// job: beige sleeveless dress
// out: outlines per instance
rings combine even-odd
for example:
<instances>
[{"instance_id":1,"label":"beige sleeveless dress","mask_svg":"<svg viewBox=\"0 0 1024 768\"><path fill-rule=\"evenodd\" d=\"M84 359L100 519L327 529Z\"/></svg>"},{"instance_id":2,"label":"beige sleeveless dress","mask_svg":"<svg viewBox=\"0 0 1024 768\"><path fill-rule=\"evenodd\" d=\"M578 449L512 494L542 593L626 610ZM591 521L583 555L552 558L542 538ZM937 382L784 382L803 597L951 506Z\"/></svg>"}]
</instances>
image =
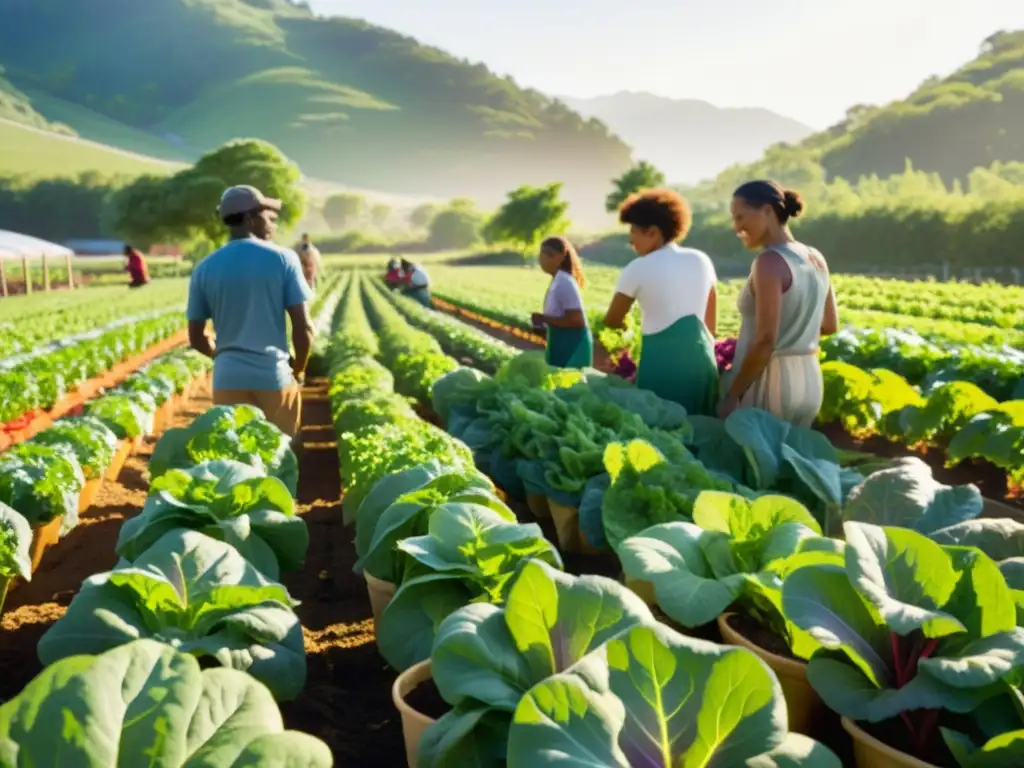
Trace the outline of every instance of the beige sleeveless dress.
<instances>
[{"instance_id":1,"label":"beige sleeveless dress","mask_svg":"<svg viewBox=\"0 0 1024 768\"><path fill-rule=\"evenodd\" d=\"M815 264L815 250L801 243L792 242L770 248L785 260L792 273L792 285L783 295L776 347L768 364L758 379L742 396L739 407L756 407L770 412L795 426L808 427L814 422L822 403L823 387L818 351L824 308L830 285L829 275L824 267ZM727 388L734 373L738 371L754 337L756 320L756 301L749 278L739 296L737 305L742 319L733 365L722 385ZM818 257L819 265L825 263Z\"/></svg>"}]
</instances>

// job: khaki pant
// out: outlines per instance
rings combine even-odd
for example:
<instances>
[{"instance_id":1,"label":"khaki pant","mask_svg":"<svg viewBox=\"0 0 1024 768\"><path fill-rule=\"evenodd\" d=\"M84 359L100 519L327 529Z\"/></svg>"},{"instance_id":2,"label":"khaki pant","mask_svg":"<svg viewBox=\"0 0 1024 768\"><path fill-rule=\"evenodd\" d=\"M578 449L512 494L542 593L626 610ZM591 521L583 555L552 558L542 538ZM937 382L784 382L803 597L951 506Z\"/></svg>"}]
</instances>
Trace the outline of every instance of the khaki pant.
<instances>
[{"instance_id":1,"label":"khaki pant","mask_svg":"<svg viewBox=\"0 0 1024 768\"><path fill-rule=\"evenodd\" d=\"M259 408L268 420L292 438L298 437L301 420L301 390L297 383L283 390L257 390L213 389L213 405L233 405L248 404Z\"/></svg>"}]
</instances>

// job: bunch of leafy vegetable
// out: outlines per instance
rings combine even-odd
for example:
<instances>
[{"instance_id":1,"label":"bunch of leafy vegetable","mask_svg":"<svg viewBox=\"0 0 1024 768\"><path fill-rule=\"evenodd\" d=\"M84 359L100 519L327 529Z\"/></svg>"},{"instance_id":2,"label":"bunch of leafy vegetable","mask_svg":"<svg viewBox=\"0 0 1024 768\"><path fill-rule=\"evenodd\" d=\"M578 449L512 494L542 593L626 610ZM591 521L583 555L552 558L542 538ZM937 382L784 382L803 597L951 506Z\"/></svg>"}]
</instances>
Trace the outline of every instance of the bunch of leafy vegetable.
<instances>
[{"instance_id":1,"label":"bunch of leafy vegetable","mask_svg":"<svg viewBox=\"0 0 1024 768\"><path fill-rule=\"evenodd\" d=\"M120 439L136 438L151 432L153 428L156 404L152 397L142 392L134 393L110 393L90 402L86 407L86 414L102 422Z\"/></svg>"},{"instance_id":2,"label":"bunch of leafy vegetable","mask_svg":"<svg viewBox=\"0 0 1024 768\"><path fill-rule=\"evenodd\" d=\"M15 697L0 706L0 763L12 766L74 765L83 768L101 768L155 765L177 768L194 765L255 766L278 768L300 764L309 768L330 768L333 759L326 744L307 734L284 729L282 717L270 691L252 676L232 669L202 669L194 656L157 641L142 639L116 647L99 655L70 655L47 666Z\"/></svg>"},{"instance_id":3,"label":"bunch of leafy vegetable","mask_svg":"<svg viewBox=\"0 0 1024 768\"><path fill-rule=\"evenodd\" d=\"M19 512L0 502L0 612L2 612L4 601L11 581L19 576L29 582L32 575L30 553L32 531L29 522Z\"/></svg>"},{"instance_id":4,"label":"bunch of leafy vegetable","mask_svg":"<svg viewBox=\"0 0 1024 768\"><path fill-rule=\"evenodd\" d=\"M95 418L86 416L61 419L32 438L31 442L40 445L63 448L74 454L87 480L100 478L110 465L117 450L118 438L104 423Z\"/></svg>"},{"instance_id":5,"label":"bunch of leafy vegetable","mask_svg":"<svg viewBox=\"0 0 1024 768\"><path fill-rule=\"evenodd\" d=\"M52 447L29 442L14 445L0 455L0 502L14 508L34 527L41 527L58 518L62 519L61 534L66 533L77 525L80 493L85 483L85 477L73 450L63 446Z\"/></svg>"},{"instance_id":6,"label":"bunch of leafy vegetable","mask_svg":"<svg viewBox=\"0 0 1024 768\"><path fill-rule=\"evenodd\" d=\"M309 535L305 521L296 514L294 499L283 482L245 464L226 460L203 463L185 470L172 469L153 481L141 513L125 522L120 529L116 549L119 555L129 561L136 560L168 531L180 528L195 530L230 544L267 578L278 579L280 571L294 571L302 568L309 543Z\"/></svg>"},{"instance_id":7,"label":"bunch of leafy vegetable","mask_svg":"<svg viewBox=\"0 0 1024 768\"><path fill-rule=\"evenodd\" d=\"M930 757L937 742L936 727L947 713L968 714L1000 692L999 682L1024 665L1024 630L1017 626L1015 601L996 563L977 548L939 545L922 534L908 529L849 522L844 525L846 544L844 565L809 565L792 571L784 581L781 601L786 618L808 634L819 647L809 656L808 681L831 709L851 719L877 723L899 717L908 736L906 749L921 757Z\"/></svg>"},{"instance_id":8,"label":"bunch of leafy vegetable","mask_svg":"<svg viewBox=\"0 0 1024 768\"><path fill-rule=\"evenodd\" d=\"M737 602L764 627L787 640L792 648L804 641L800 632L781 615L781 590L784 577L795 568L814 563L842 563L842 542L822 537L819 525L807 509L789 497L766 495L751 501L733 494L709 491L699 494L693 507L693 523L673 522L653 526L622 542L617 551L627 577L651 584L664 613L687 628L708 624Z\"/></svg>"},{"instance_id":9,"label":"bunch of leafy vegetable","mask_svg":"<svg viewBox=\"0 0 1024 768\"><path fill-rule=\"evenodd\" d=\"M406 561L403 579L395 595L382 614L379 628L378 647L391 665L403 669L429 657L437 628L447 616L465 605L504 604L517 572L530 562L540 561L559 569L563 566L558 553L536 524L517 524L511 512L493 503L485 505L469 501L457 501L442 505L430 514L426 534L399 540L398 547Z\"/></svg>"},{"instance_id":10,"label":"bunch of leafy vegetable","mask_svg":"<svg viewBox=\"0 0 1024 768\"><path fill-rule=\"evenodd\" d=\"M453 708L426 731L420 747L424 765L499 764L507 754L508 730L517 707L528 689L566 670L607 641L634 626L655 621L648 608L631 592L612 580L596 576L577 577L565 574L542 562L535 560L524 563L513 583L504 606L481 603L463 604L440 623L430 655L432 675L440 694Z\"/></svg>"},{"instance_id":11,"label":"bunch of leafy vegetable","mask_svg":"<svg viewBox=\"0 0 1024 768\"><path fill-rule=\"evenodd\" d=\"M306 663L301 626L293 610L294 603L284 586L269 580L230 545L196 531L177 529L166 532L134 561L122 561L114 570L87 578L64 614L40 639L37 653L44 666L80 653L100 653L137 639L151 638L197 656L210 656L222 665L245 671L268 686L278 700L294 699L305 683Z\"/></svg>"},{"instance_id":12,"label":"bunch of leafy vegetable","mask_svg":"<svg viewBox=\"0 0 1024 768\"><path fill-rule=\"evenodd\" d=\"M292 440L266 418L258 408L248 405L212 407L186 427L167 430L155 446L149 464L150 477L156 479L173 468L188 468L205 462L225 459L244 463L281 480L293 496L297 492L298 466L296 457L290 446Z\"/></svg>"},{"instance_id":13,"label":"bunch of leafy vegetable","mask_svg":"<svg viewBox=\"0 0 1024 768\"><path fill-rule=\"evenodd\" d=\"M713 644L680 635L667 627L643 623L632 627L605 642L566 670L534 685L518 702L508 738L508 768L534 768L540 755L555 755L570 764L629 768L642 765L663 768L679 766L801 766L807 768L840 768L841 762L828 748L802 735L788 732L785 702L779 683L769 668L750 651Z\"/></svg>"}]
</instances>

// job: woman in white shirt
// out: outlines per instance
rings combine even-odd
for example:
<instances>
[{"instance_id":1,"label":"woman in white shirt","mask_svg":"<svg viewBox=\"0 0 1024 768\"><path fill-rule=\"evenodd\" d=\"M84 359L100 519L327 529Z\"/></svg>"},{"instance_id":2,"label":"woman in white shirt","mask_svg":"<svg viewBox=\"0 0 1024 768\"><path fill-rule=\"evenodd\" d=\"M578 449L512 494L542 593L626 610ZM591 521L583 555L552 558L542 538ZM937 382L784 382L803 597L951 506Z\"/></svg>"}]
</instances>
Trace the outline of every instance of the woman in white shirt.
<instances>
[{"instance_id":1,"label":"woman in white shirt","mask_svg":"<svg viewBox=\"0 0 1024 768\"><path fill-rule=\"evenodd\" d=\"M404 291L405 295L415 299L428 308L433 308L429 287L430 283L429 277L425 269L421 266L402 259L401 266L407 285Z\"/></svg>"},{"instance_id":2,"label":"woman in white shirt","mask_svg":"<svg viewBox=\"0 0 1024 768\"><path fill-rule=\"evenodd\" d=\"M564 237L550 237L541 244L539 259L540 266L552 279L544 300L543 313L533 313L531 320L535 328L547 330L546 359L550 365L562 368L576 368L591 367L593 363L593 339L585 314L581 291L584 281L581 261L573 245Z\"/></svg>"},{"instance_id":3,"label":"woman in white shirt","mask_svg":"<svg viewBox=\"0 0 1024 768\"><path fill-rule=\"evenodd\" d=\"M677 245L688 233L692 218L688 203L677 193L668 189L647 189L630 196L619 209L620 223L630 225L630 243L638 257L623 269L605 319L605 325L620 329L635 300L639 304L642 316L642 347L636 382L637 386L682 405L692 414L715 415L717 399L718 372L714 349L714 335L717 329L716 273L709 257L702 252Z\"/></svg>"}]
</instances>

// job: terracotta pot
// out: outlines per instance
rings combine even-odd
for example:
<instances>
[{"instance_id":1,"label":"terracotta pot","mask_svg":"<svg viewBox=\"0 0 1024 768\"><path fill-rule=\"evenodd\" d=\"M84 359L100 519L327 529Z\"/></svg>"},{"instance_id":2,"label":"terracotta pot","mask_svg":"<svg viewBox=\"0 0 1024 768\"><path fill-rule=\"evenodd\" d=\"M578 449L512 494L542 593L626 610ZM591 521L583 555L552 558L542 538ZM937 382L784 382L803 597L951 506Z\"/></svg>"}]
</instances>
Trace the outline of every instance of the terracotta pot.
<instances>
[{"instance_id":1,"label":"terracotta pot","mask_svg":"<svg viewBox=\"0 0 1024 768\"><path fill-rule=\"evenodd\" d=\"M127 439L119 442L117 449L113 458L104 475L104 480L111 482L116 482L125 463L131 455L133 449L131 440Z\"/></svg>"},{"instance_id":2,"label":"terracotta pot","mask_svg":"<svg viewBox=\"0 0 1024 768\"><path fill-rule=\"evenodd\" d=\"M365 580L372 611L375 635L377 636L380 619L385 609L395 595L397 587L393 583L381 580L363 570L362 573Z\"/></svg>"},{"instance_id":3,"label":"terracotta pot","mask_svg":"<svg viewBox=\"0 0 1024 768\"><path fill-rule=\"evenodd\" d=\"M787 704L789 729L808 736L825 709L824 705L808 681L806 675L807 663L802 661L786 658L762 649L740 634L728 624L728 618L736 614L729 613L718 616L717 623L725 644L741 647L754 653L764 661L775 673L779 680Z\"/></svg>"},{"instance_id":4,"label":"terracotta pot","mask_svg":"<svg viewBox=\"0 0 1024 768\"><path fill-rule=\"evenodd\" d=\"M527 493L526 500L530 512L538 519L549 519L552 517L547 497L541 494L531 494Z\"/></svg>"},{"instance_id":5,"label":"terracotta pot","mask_svg":"<svg viewBox=\"0 0 1024 768\"><path fill-rule=\"evenodd\" d=\"M104 478L95 478L87 481L80 494L78 512L81 514L88 510L93 504Z\"/></svg>"},{"instance_id":6,"label":"terracotta pot","mask_svg":"<svg viewBox=\"0 0 1024 768\"><path fill-rule=\"evenodd\" d=\"M596 549L587 542L579 527L579 521L578 508L566 506L548 498L547 504L556 529L559 548L564 552L582 554L597 554L601 551Z\"/></svg>"},{"instance_id":7,"label":"terracotta pot","mask_svg":"<svg viewBox=\"0 0 1024 768\"><path fill-rule=\"evenodd\" d=\"M58 517L49 523L41 527L33 528L33 536L30 548L30 557L33 574L38 568L45 550L59 541L62 522L62 517Z\"/></svg>"},{"instance_id":8,"label":"terracotta pot","mask_svg":"<svg viewBox=\"0 0 1024 768\"><path fill-rule=\"evenodd\" d=\"M408 768L417 768L419 752L419 745L424 733L435 720L413 709L406 703L405 698L417 687L431 678L431 667L428 659L411 667L399 675L392 686L392 699L401 716Z\"/></svg>"},{"instance_id":9,"label":"terracotta pot","mask_svg":"<svg viewBox=\"0 0 1024 768\"><path fill-rule=\"evenodd\" d=\"M855 762L858 768L937 768L934 764L925 762L905 753L888 746L862 729L852 720L842 716L841 722L844 729L849 733L853 740Z\"/></svg>"}]
</instances>

